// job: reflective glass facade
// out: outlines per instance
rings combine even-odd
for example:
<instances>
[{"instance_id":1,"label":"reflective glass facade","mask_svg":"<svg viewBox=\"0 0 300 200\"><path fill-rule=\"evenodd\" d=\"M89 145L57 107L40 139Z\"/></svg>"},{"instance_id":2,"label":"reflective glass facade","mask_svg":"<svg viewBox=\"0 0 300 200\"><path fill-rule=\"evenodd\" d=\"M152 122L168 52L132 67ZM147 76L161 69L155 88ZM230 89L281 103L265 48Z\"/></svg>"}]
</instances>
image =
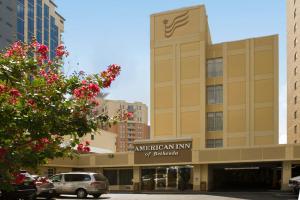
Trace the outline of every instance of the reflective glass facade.
<instances>
[{"instance_id":1,"label":"reflective glass facade","mask_svg":"<svg viewBox=\"0 0 300 200\"><path fill-rule=\"evenodd\" d=\"M24 0L18 0L17 3L17 40L25 41L24 40Z\"/></svg>"},{"instance_id":2,"label":"reflective glass facade","mask_svg":"<svg viewBox=\"0 0 300 200\"><path fill-rule=\"evenodd\" d=\"M53 59L55 56L55 50L58 45L58 28L55 23L55 18L52 16L51 15L50 22L50 41L51 39L50 48L50 59Z\"/></svg>"},{"instance_id":3,"label":"reflective glass facade","mask_svg":"<svg viewBox=\"0 0 300 200\"><path fill-rule=\"evenodd\" d=\"M37 0L36 3L37 4L36 9L36 38L39 43L42 43L42 0Z\"/></svg>"},{"instance_id":4,"label":"reflective glass facade","mask_svg":"<svg viewBox=\"0 0 300 200\"><path fill-rule=\"evenodd\" d=\"M27 37L27 41L31 41L33 36L34 36L34 0L28 0L28 19L27 24L28 28L27 33L28 33Z\"/></svg>"},{"instance_id":5,"label":"reflective glass facade","mask_svg":"<svg viewBox=\"0 0 300 200\"><path fill-rule=\"evenodd\" d=\"M49 46L49 8L45 3L44 5L44 44L48 46Z\"/></svg>"}]
</instances>

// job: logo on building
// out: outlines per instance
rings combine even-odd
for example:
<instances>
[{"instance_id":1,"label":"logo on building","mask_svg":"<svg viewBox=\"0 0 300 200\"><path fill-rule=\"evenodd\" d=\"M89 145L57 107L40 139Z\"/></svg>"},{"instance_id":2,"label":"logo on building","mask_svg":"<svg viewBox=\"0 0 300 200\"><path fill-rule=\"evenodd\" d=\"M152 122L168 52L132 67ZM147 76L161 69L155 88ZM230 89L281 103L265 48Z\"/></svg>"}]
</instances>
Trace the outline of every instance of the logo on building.
<instances>
[{"instance_id":1,"label":"logo on building","mask_svg":"<svg viewBox=\"0 0 300 200\"><path fill-rule=\"evenodd\" d=\"M171 20L173 21L169 23L169 20L165 19L163 22L165 26L165 37L168 38L172 36L176 29L185 25L189 22L188 19L189 17L188 12L190 11L187 11L173 18L175 19Z\"/></svg>"}]
</instances>

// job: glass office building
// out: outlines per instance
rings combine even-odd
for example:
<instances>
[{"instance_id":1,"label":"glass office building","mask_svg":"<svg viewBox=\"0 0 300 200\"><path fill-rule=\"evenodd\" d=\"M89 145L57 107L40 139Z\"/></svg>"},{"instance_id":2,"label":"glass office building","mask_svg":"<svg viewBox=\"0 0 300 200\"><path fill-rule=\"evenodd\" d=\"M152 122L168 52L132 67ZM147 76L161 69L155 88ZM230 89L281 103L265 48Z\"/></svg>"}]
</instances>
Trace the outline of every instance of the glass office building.
<instances>
[{"instance_id":1,"label":"glass office building","mask_svg":"<svg viewBox=\"0 0 300 200\"><path fill-rule=\"evenodd\" d=\"M56 11L57 5L51 0L2 0L0 3L0 50L6 47L13 42L17 40L24 42L30 42L34 36L40 44L42 43L48 46L50 50L50 58L52 59L55 55L55 50L59 43L61 43L61 36L64 30L64 23L65 19L58 13Z\"/></svg>"}]
</instances>

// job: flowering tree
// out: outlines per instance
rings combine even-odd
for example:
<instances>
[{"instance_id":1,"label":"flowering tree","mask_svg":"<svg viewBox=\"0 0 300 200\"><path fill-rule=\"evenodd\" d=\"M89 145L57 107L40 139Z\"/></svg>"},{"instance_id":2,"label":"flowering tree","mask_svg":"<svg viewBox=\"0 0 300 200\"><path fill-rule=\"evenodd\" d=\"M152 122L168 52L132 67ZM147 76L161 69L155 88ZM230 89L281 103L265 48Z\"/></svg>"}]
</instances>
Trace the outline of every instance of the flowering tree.
<instances>
[{"instance_id":1,"label":"flowering tree","mask_svg":"<svg viewBox=\"0 0 300 200\"><path fill-rule=\"evenodd\" d=\"M4 52L0 54L0 173L1 177L0 182L0 188L5 187L5 183L13 178L12 174L16 173L21 169L37 169L38 166L47 162L47 159L68 156L73 157L76 145L78 151L83 152L89 151L88 142L85 144L79 144L80 138L86 134L96 129L101 125L106 125L110 123L114 120L105 115L100 113L96 113L94 109L98 104L95 98L100 92L101 88L108 88L115 79L120 74L120 66L114 64L109 66L106 70L98 74L88 75L82 72L73 74L67 77L62 71L62 58L69 54L62 45L58 46L56 50L56 57L52 60L48 60L48 47L34 41L29 44L24 44L18 41L12 45ZM66 138L73 138L67 143L63 140Z\"/></svg>"}]
</instances>

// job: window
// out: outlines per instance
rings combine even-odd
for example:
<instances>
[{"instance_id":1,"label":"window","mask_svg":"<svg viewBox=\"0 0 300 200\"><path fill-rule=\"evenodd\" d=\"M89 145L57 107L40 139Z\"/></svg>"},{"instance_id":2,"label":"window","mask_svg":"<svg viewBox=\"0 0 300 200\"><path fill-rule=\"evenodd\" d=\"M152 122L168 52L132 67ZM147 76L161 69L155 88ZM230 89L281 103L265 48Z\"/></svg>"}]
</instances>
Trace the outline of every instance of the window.
<instances>
[{"instance_id":1,"label":"window","mask_svg":"<svg viewBox=\"0 0 300 200\"><path fill-rule=\"evenodd\" d=\"M294 47L296 47L298 42L297 37L294 39Z\"/></svg>"},{"instance_id":2,"label":"window","mask_svg":"<svg viewBox=\"0 0 300 200\"><path fill-rule=\"evenodd\" d=\"M49 8L45 3L44 5L44 44L48 46L49 46Z\"/></svg>"},{"instance_id":3,"label":"window","mask_svg":"<svg viewBox=\"0 0 300 200\"><path fill-rule=\"evenodd\" d=\"M297 29L297 23L295 23L294 28L294 33L296 33Z\"/></svg>"},{"instance_id":4,"label":"window","mask_svg":"<svg viewBox=\"0 0 300 200\"><path fill-rule=\"evenodd\" d=\"M6 7L9 11L13 11L14 10L10 7L8 6Z\"/></svg>"},{"instance_id":5,"label":"window","mask_svg":"<svg viewBox=\"0 0 300 200\"><path fill-rule=\"evenodd\" d=\"M207 62L207 77L218 77L223 76L223 59L221 58L218 58L214 59L209 59Z\"/></svg>"},{"instance_id":6,"label":"window","mask_svg":"<svg viewBox=\"0 0 300 200\"><path fill-rule=\"evenodd\" d=\"M294 84L294 88L296 91L297 87L297 80Z\"/></svg>"},{"instance_id":7,"label":"window","mask_svg":"<svg viewBox=\"0 0 300 200\"><path fill-rule=\"evenodd\" d=\"M297 75L297 67L295 67L294 70L294 75Z\"/></svg>"},{"instance_id":8,"label":"window","mask_svg":"<svg viewBox=\"0 0 300 200\"><path fill-rule=\"evenodd\" d=\"M119 170L119 185L132 185L133 183L132 184L133 174L133 170L129 169L121 169L123 170Z\"/></svg>"},{"instance_id":9,"label":"window","mask_svg":"<svg viewBox=\"0 0 300 200\"><path fill-rule=\"evenodd\" d=\"M217 85L215 86L208 86L207 89L207 103L210 104L222 104L223 102L223 86L221 85Z\"/></svg>"},{"instance_id":10,"label":"window","mask_svg":"<svg viewBox=\"0 0 300 200\"><path fill-rule=\"evenodd\" d=\"M42 17L43 19L42 12L42 0L37 0L36 3L37 4L36 7L36 37L38 38L36 38L39 43L42 43Z\"/></svg>"},{"instance_id":11,"label":"window","mask_svg":"<svg viewBox=\"0 0 300 200\"><path fill-rule=\"evenodd\" d=\"M95 174L93 175L96 181L104 181L107 179L101 174Z\"/></svg>"},{"instance_id":12,"label":"window","mask_svg":"<svg viewBox=\"0 0 300 200\"><path fill-rule=\"evenodd\" d=\"M95 135L91 134L91 140L94 140L94 136Z\"/></svg>"},{"instance_id":13,"label":"window","mask_svg":"<svg viewBox=\"0 0 300 200\"><path fill-rule=\"evenodd\" d=\"M10 27L13 27L11 26L13 25L8 22L6 22L6 25Z\"/></svg>"},{"instance_id":14,"label":"window","mask_svg":"<svg viewBox=\"0 0 300 200\"><path fill-rule=\"evenodd\" d=\"M65 181L68 182L83 181L90 181L91 179L90 175L86 174L65 174L64 177Z\"/></svg>"},{"instance_id":15,"label":"window","mask_svg":"<svg viewBox=\"0 0 300 200\"><path fill-rule=\"evenodd\" d=\"M61 182L62 175L56 175L52 177L51 176L51 181L54 182Z\"/></svg>"},{"instance_id":16,"label":"window","mask_svg":"<svg viewBox=\"0 0 300 200\"><path fill-rule=\"evenodd\" d=\"M294 140L294 143L297 143L297 140Z\"/></svg>"},{"instance_id":17,"label":"window","mask_svg":"<svg viewBox=\"0 0 300 200\"><path fill-rule=\"evenodd\" d=\"M294 132L296 135L297 131L297 125L295 125L294 128Z\"/></svg>"},{"instance_id":18,"label":"window","mask_svg":"<svg viewBox=\"0 0 300 200\"><path fill-rule=\"evenodd\" d=\"M118 171L116 170L103 170L103 173L105 177L107 177L108 180L110 185L119 185L117 184L118 182Z\"/></svg>"},{"instance_id":19,"label":"window","mask_svg":"<svg viewBox=\"0 0 300 200\"><path fill-rule=\"evenodd\" d=\"M206 142L206 147L209 148L218 148L223 147L223 139L208 139Z\"/></svg>"},{"instance_id":20,"label":"window","mask_svg":"<svg viewBox=\"0 0 300 200\"><path fill-rule=\"evenodd\" d=\"M296 61L298 57L297 51L296 53L295 51L294 57L294 61Z\"/></svg>"},{"instance_id":21,"label":"window","mask_svg":"<svg viewBox=\"0 0 300 200\"><path fill-rule=\"evenodd\" d=\"M223 113L221 112L211 112L207 113L207 130L210 131L222 131L223 129Z\"/></svg>"},{"instance_id":22,"label":"window","mask_svg":"<svg viewBox=\"0 0 300 200\"><path fill-rule=\"evenodd\" d=\"M294 114L294 119L298 118L297 117L297 111L295 111Z\"/></svg>"},{"instance_id":23,"label":"window","mask_svg":"<svg viewBox=\"0 0 300 200\"><path fill-rule=\"evenodd\" d=\"M53 59L54 58L56 54L55 55L55 51L58 45L58 34L59 36L58 30L58 26L56 26L55 18L52 16L50 16L50 59Z\"/></svg>"},{"instance_id":24,"label":"window","mask_svg":"<svg viewBox=\"0 0 300 200\"><path fill-rule=\"evenodd\" d=\"M28 29L28 33L27 33L28 35L27 40L29 43L32 39L34 35L34 0L28 0L28 19L27 23Z\"/></svg>"},{"instance_id":25,"label":"window","mask_svg":"<svg viewBox=\"0 0 300 200\"><path fill-rule=\"evenodd\" d=\"M295 96L294 99L294 104L297 104L297 96Z\"/></svg>"},{"instance_id":26,"label":"window","mask_svg":"<svg viewBox=\"0 0 300 200\"><path fill-rule=\"evenodd\" d=\"M294 20L296 17L297 13L297 9L295 7L294 14Z\"/></svg>"},{"instance_id":27,"label":"window","mask_svg":"<svg viewBox=\"0 0 300 200\"><path fill-rule=\"evenodd\" d=\"M109 180L110 185L132 185L133 174L133 170L131 169L124 169L106 170L104 168L103 173L106 178L107 176L108 182Z\"/></svg>"},{"instance_id":28,"label":"window","mask_svg":"<svg viewBox=\"0 0 300 200\"><path fill-rule=\"evenodd\" d=\"M24 0L18 0L17 3L17 40L23 41L24 43L24 8L25 10L24 5Z\"/></svg>"}]
</instances>

